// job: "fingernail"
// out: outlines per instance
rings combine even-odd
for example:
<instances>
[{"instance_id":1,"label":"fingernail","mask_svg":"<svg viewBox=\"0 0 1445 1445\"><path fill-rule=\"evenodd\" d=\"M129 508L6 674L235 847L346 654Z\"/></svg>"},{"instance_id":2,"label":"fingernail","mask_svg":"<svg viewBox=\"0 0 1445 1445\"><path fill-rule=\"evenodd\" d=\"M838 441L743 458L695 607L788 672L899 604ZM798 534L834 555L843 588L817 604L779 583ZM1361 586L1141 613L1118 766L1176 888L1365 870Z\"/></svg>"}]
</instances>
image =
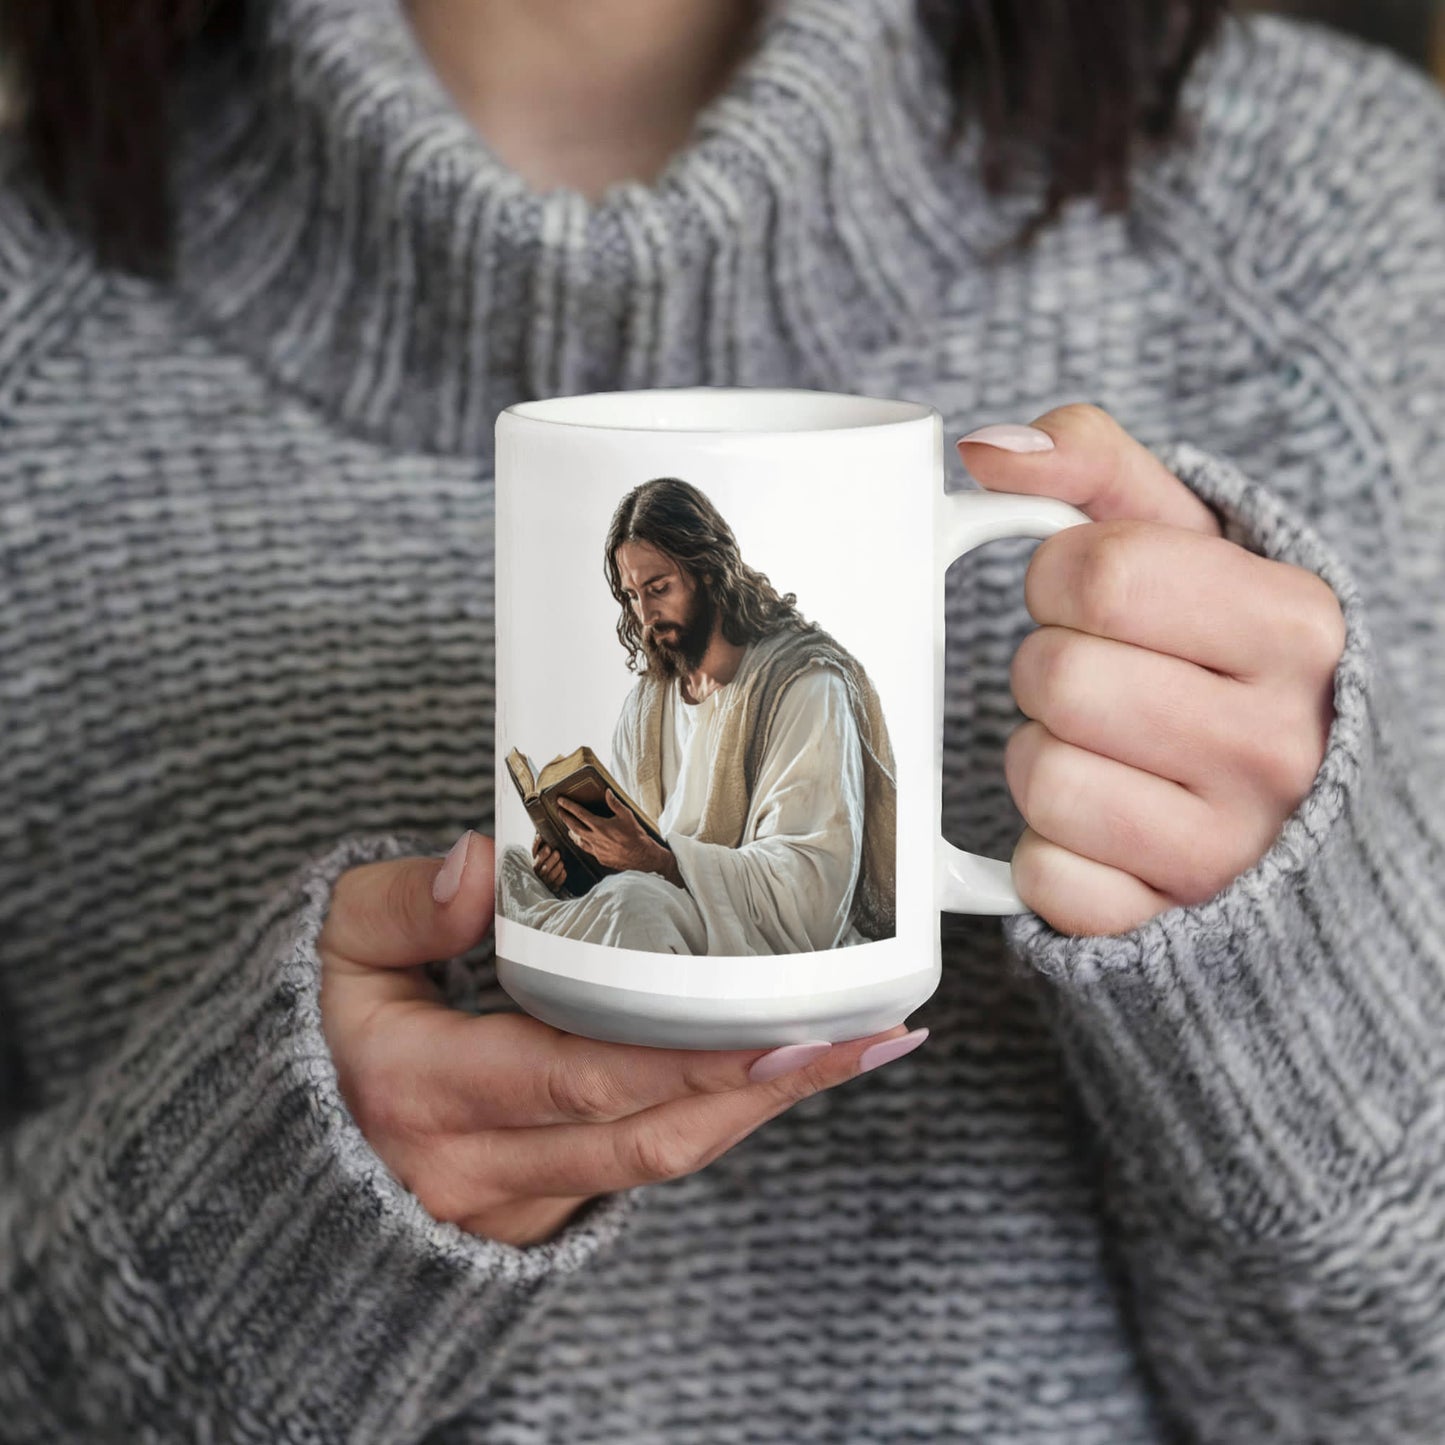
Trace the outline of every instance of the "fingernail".
<instances>
[{"instance_id":1,"label":"fingernail","mask_svg":"<svg viewBox=\"0 0 1445 1445\"><path fill-rule=\"evenodd\" d=\"M749 1077L752 1082L764 1082L781 1076L802 1067L827 1053L833 1045L824 1041L810 1041L779 1047L764 1055L754 1062L749 1071Z\"/></svg>"},{"instance_id":2,"label":"fingernail","mask_svg":"<svg viewBox=\"0 0 1445 1445\"><path fill-rule=\"evenodd\" d=\"M864 1073L911 1053L923 1043L929 1035L928 1028L920 1028L900 1037L875 1044L864 1051L859 1060L859 1072Z\"/></svg>"},{"instance_id":3,"label":"fingernail","mask_svg":"<svg viewBox=\"0 0 1445 1445\"><path fill-rule=\"evenodd\" d=\"M977 443L1016 453L1040 453L1054 450L1055 443L1049 434L1035 427L1018 424L996 424L983 427L959 439L957 445L965 443Z\"/></svg>"},{"instance_id":4,"label":"fingernail","mask_svg":"<svg viewBox=\"0 0 1445 1445\"><path fill-rule=\"evenodd\" d=\"M448 852L441 868L434 878L432 889L434 900L441 905L450 903L459 890L466 863L471 830L466 830Z\"/></svg>"}]
</instances>

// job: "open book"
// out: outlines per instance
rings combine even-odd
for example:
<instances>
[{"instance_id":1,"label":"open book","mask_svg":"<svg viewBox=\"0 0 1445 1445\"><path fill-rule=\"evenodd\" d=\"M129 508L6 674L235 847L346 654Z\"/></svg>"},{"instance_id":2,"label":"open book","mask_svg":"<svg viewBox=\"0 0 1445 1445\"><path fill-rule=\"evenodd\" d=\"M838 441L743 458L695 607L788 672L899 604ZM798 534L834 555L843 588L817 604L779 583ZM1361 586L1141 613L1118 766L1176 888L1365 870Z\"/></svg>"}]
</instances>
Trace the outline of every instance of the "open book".
<instances>
[{"instance_id":1,"label":"open book","mask_svg":"<svg viewBox=\"0 0 1445 1445\"><path fill-rule=\"evenodd\" d=\"M543 841L560 853L566 872L564 885L555 891L562 897L580 897L604 877L617 871L574 846L567 834L567 816L555 806L557 797L567 797L594 814L608 818L613 815L604 795L609 788L620 804L631 810L644 830L658 843L664 842L655 822L628 795L590 748L584 746L565 756L555 758L538 771L532 761L514 747L507 756L507 766L523 804Z\"/></svg>"}]
</instances>

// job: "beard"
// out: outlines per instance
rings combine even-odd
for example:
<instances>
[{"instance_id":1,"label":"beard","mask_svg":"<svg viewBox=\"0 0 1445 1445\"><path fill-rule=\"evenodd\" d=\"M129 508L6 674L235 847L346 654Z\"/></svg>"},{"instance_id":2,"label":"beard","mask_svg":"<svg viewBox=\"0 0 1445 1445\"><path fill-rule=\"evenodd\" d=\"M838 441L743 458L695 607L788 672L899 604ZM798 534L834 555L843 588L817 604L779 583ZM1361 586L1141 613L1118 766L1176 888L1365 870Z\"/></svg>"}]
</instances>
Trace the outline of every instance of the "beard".
<instances>
[{"instance_id":1,"label":"beard","mask_svg":"<svg viewBox=\"0 0 1445 1445\"><path fill-rule=\"evenodd\" d=\"M700 665L711 639L717 612L716 605L706 584L699 586L687 615L680 624L665 624L664 635L658 636L651 627L644 629L642 639L650 670L654 668L665 681L695 670Z\"/></svg>"}]
</instances>

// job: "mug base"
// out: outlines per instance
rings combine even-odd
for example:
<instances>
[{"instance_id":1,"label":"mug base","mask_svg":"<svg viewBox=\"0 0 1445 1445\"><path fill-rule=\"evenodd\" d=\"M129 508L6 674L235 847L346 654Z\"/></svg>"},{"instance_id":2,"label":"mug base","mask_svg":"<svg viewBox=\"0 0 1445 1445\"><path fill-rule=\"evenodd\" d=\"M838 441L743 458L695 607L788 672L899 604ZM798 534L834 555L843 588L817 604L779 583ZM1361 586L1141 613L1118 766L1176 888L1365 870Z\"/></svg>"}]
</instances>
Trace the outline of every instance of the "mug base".
<instances>
[{"instance_id":1,"label":"mug base","mask_svg":"<svg viewBox=\"0 0 1445 1445\"><path fill-rule=\"evenodd\" d=\"M501 988L528 1014L554 1027L599 1041L660 1047L711 1050L765 1048L805 1041L844 1042L899 1025L936 990L941 975L938 964L907 975L849 989L780 997L703 998L656 993L588 982L499 958L495 964Z\"/></svg>"}]
</instances>

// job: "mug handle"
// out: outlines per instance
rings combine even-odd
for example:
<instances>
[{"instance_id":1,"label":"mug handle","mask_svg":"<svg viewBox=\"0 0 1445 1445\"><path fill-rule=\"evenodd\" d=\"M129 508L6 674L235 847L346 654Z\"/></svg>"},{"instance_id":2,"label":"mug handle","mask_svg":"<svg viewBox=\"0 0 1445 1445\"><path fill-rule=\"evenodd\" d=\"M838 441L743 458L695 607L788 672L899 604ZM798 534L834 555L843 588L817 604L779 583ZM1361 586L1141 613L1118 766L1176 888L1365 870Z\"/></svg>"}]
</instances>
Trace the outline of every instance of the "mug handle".
<instances>
[{"instance_id":1,"label":"mug handle","mask_svg":"<svg viewBox=\"0 0 1445 1445\"><path fill-rule=\"evenodd\" d=\"M1046 538L1069 527L1089 522L1089 518L1075 507L1052 498L993 492L942 493L935 536L940 580L950 564L986 542L1009 537ZM1010 915L1028 911L1013 886L1010 862L960 850L940 836L937 841L936 894L941 911L985 915Z\"/></svg>"}]
</instances>

